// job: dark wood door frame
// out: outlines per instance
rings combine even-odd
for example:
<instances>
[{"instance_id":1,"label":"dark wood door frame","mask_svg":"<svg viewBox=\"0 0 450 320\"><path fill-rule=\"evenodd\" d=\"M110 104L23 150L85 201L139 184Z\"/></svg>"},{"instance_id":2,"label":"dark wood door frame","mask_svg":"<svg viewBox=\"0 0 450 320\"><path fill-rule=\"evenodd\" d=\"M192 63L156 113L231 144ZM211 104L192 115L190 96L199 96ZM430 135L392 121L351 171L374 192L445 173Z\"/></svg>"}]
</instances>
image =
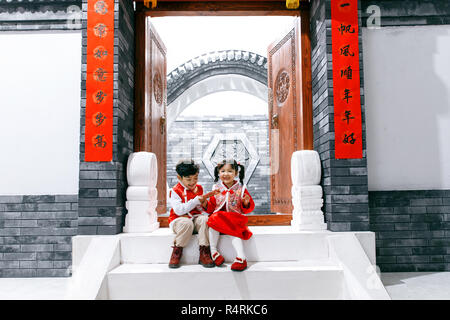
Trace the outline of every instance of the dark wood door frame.
<instances>
[{"instance_id":1,"label":"dark wood door frame","mask_svg":"<svg viewBox=\"0 0 450 320\"><path fill-rule=\"evenodd\" d=\"M136 4L136 11L143 11L148 16L156 17L171 16L299 16L301 11L309 11L309 1L302 0L298 9L295 10L287 9L285 0L268 1L256 0L209 0L205 1L175 0L158 0L156 8L152 9L144 6L144 0L135 0Z\"/></svg>"},{"instance_id":2,"label":"dark wood door frame","mask_svg":"<svg viewBox=\"0 0 450 320\"><path fill-rule=\"evenodd\" d=\"M299 120L304 129L305 137L301 149L313 150L312 105L311 61L310 18L310 6L308 1L300 1L300 6L298 10L290 10L285 8L285 0L279 1L267 1L253 0L239 1L235 0L209 1L195 1L159 0L156 8L152 9L145 7L142 0L136 0L135 26L136 40L136 66L135 85L136 91L143 87L146 71L143 67L146 55L147 40L145 36L145 18L150 17L179 16L300 16L301 21L299 58L301 66L302 79L301 83L303 112ZM249 216L249 225L290 225L292 214L278 214L276 215L259 215ZM137 94L135 98L135 119L142 119L143 105L145 98L142 94ZM135 141L142 139L149 127L141 124L135 128ZM167 217L159 217L160 227L168 227Z\"/></svg>"}]
</instances>

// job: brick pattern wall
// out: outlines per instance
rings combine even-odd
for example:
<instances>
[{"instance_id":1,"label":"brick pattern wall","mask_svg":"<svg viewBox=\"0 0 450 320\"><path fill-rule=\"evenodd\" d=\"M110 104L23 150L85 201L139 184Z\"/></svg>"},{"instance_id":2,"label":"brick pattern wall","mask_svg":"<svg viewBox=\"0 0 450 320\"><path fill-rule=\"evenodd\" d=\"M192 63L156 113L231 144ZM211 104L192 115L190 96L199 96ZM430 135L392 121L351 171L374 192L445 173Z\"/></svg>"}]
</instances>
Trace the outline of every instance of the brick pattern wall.
<instances>
[{"instance_id":1,"label":"brick pattern wall","mask_svg":"<svg viewBox=\"0 0 450 320\"><path fill-rule=\"evenodd\" d=\"M71 238L77 234L78 200L78 195L21 195L17 196L0 196L0 277L58 277L71 276L71 257L72 249Z\"/></svg>"},{"instance_id":2,"label":"brick pattern wall","mask_svg":"<svg viewBox=\"0 0 450 320\"><path fill-rule=\"evenodd\" d=\"M113 103L114 107L113 116L113 160L109 162L84 162L84 141L86 96L87 24L87 1L83 0L82 41L82 79L81 86L82 90L81 115L80 175L79 200L79 234L116 234L122 231L125 213L126 169L127 156L132 152L133 142L134 62L134 11L132 2L121 0L115 2L114 27L114 82Z\"/></svg>"},{"instance_id":3,"label":"brick pattern wall","mask_svg":"<svg viewBox=\"0 0 450 320\"><path fill-rule=\"evenodd\" d=\"M373 14L372 10L366 11L372 5L376 5L380 7L381 11L381 26L404 26L427 25L437 25L450 24L450 2L447 0L361 0L362 8L362 22L364 27L367 26L367 18Z\"/></svg>"},{"instance_id":4,"label":"brick pattern wall","mask_svg":"<svg viewBox=\"0 0 450 320\"><path fill-rule=\"evenodd\" d=\"M361 28L359 32L359 42L361 89L362 130L363 136L363 159L346 159L336 160L334 152L334 110L333 101L331 23L331 15L330 0L316 0L311 2L311 36L312 58L312 80L314 148L319 154L322 162L322 178L321 183L324 193L324 204L323 209L329 231L360 231L369 230L368 193L365 128L364 96L362 42Z\"/></svg>"},{"instance_id":5,"label":"brick pattern wall","mask_svg":"<svg viewBox=\"0 0 450 320\"><path fill-rule=\"evenodd\" d=\"M169 187L173 187L178 181L176 177L175 167L177 163L181 158L192 157L200 166L199 183L203 186L205 191L211 190L214 183L214 178L210 176L206 168L202 162L203 154L216 133L237 133L244 132L259 154L260 161L248 184L248 189L255 202L255 209L252 214L266 214L270 213L270 171L268 142L268 121L267 117L261 116L254 116L250 117L240 116L234 116L232 117L217 117L209 119L184 118L178 118L177 120L168 131L167 182Z\"/></svg>"},{"instance_id":6,"label":"brick pattern wall","mask_svg":"<svg viewBox=\"0 0 450 320\"><path fill-rule=\"evenodd\" d=\"M376 233L376 244L377 264L383 272L412 272L435 271L450 271L450 190L431 190L427 191L369 191L370 229Z\"/></svg>"}]
</instances>

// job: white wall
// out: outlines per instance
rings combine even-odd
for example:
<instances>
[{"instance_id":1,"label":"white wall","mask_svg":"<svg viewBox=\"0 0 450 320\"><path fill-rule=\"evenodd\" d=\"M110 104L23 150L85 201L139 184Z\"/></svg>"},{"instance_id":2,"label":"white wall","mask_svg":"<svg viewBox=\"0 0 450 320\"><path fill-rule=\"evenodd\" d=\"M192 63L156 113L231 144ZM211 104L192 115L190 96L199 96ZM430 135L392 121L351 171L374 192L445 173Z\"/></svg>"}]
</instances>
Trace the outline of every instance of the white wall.
<instances>
[{"instance_id":1,"label":"white wall","mask_svg":"<svg viewBox=\"0 0 450 320\"><path fill-rule=\"evenodd\" d=\"M368 177L369 190L417 190L450 189L450 25L444 26L398 27L375 29L363 29L364 76L367 136Z\"/></svg>"},{"instance_id":2,"label":"white wall","mask_svg":"<svg viewBox=\"0 0 450 320\"><path fill-rule=\"evenodd\" d=\"M68 32L0 33L0 195L45 194L78 194L80 126L81 39L81 31Z\"/></svg>"}]
</instances>

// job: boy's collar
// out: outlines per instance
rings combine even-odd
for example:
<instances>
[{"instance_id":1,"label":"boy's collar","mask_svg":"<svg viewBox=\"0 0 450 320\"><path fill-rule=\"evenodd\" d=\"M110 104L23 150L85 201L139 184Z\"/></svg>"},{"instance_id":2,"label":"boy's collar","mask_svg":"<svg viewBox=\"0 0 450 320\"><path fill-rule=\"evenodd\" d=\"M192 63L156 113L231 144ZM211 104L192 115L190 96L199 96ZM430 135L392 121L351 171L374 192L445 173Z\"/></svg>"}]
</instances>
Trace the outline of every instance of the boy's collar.
<instances>
[{"instance_id":1,"label":"boy's collar","mask_svg":"<svg viewBox=\"0 0 450 320\"><path fill-rule=\"evenodd\" d=\"M182 187L183 187L185 191L192 191L193 193L193 190L189 190L180 180L179 183ZM198 185L199 184L196 184L196 188Z\"/></svg>"},{"instance_id":2,"label":"boy's collar","mask_svg":"<svg viewBox=\"0 0 450 320\"><path fill-rule=\"evenodd\" d=\"M179 184L186 190L188 190L186 186L180 181L179 180Z\"/></svg>"}]
</instances>

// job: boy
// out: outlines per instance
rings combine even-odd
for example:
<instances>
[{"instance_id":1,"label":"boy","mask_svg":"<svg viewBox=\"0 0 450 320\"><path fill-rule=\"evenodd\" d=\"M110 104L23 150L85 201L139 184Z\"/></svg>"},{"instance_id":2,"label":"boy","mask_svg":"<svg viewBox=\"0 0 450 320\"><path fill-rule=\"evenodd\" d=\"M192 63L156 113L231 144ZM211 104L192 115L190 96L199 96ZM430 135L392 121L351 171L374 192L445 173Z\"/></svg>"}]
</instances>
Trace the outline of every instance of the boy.
<instances>
[{"instance_id":1,"label":"boy","mask_svg":"<svg viewBox=\"0 0 450 320\"><path fill-rule=\"evenodd\" d=\"M210 196L215 195L214 191L204 195L202 185L197 185L199 170L199 166L192 160L181 160L176 166L177 177L180 182L171 189L169 195L170 215L168 220L170 229L176 234L174 241L173 251L169 263L169 268L178 268L182 254L183 248L187 245L191 238L193 232L197 232L199 236L198 238L200 250L200 254L199 263L205 267L214 267L215 265L211 258L209 243L207 222L209 216L201 214L204 212L202 206Z\"/></svg>"}]
</instances>

